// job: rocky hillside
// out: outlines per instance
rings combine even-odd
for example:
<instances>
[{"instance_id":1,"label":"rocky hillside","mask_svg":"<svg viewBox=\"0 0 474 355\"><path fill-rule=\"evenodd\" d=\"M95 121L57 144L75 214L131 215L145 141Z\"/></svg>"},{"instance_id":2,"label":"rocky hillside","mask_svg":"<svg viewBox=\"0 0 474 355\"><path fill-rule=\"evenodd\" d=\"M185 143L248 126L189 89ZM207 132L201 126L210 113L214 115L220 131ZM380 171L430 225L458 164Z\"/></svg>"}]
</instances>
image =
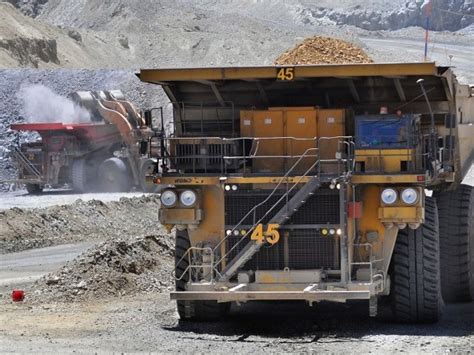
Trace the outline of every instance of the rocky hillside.
<instances>
[{"instance_id":1,"label":"rocky hillside","mask_svg":"<svg viewBox=\"0 0 474 355\"><path fill-rule=\"evenodd\" d=\"M280 8L279 15L289 13L294 19L304 23L319 22L329 22L339 25L351 25L370 30L395 30L412 26L425 26L425 20L422 8L423 0L413 0L409 1L399 0L388 1L380 0L371 1L363 0L350 1L346 0L329 1L325 0L316 2L305 0L275 1L234 1L230 0L218 1L202 1L182 0L164 5L160 2L136 1L122 1L105 2L98 0L78 1L72 6L70 1L54 0L7 0L17 7L25 14L34 17L38 16L55 21L53 17L60 18L59 22L68 21L86 24L89 10L110 8L113 17L129 14L135 10L138 12L150 5L158 9L174 8L173 3L184 9L193 7L200 8L206 13L210 10L220 10L224 12L234 12L236 8L241 13L270 19L274 13L265 11L268 7ZM433 8L431 29L441 31L445 30L454 31L464 28L474 23L474 3L470 0L432 0ZM265 10L254 13L255 7Z\"/></svg>"},{"instance_id":2,"label":"rocky hillside","mask_svg":"<svg viewBox=\"0 0 474 355\"><path fill-rule=\"evenodd\" d=\"M255 65L270 64L280 54L305 38L318 34L354 41L361 35L373 35L373 31L391 31L425 25L425 20L421 7L422 1L349 0L321 1L317 2L306 0L218 0L185 0L167 1L145 0L117 0L113 1L91 0L72 1L58 0L8 0L20 10L15 14L4 6L0 10L7 15L0 18L0 66L12 67L129 68L160 66L238 65ZM433 0L433 12L430 28L441 31L470 31L474 26L474 6L471 0ZM19 11L35 18L20 17ZM14 37L11 32L19 34Z\"/></svg>"}]
</instances>

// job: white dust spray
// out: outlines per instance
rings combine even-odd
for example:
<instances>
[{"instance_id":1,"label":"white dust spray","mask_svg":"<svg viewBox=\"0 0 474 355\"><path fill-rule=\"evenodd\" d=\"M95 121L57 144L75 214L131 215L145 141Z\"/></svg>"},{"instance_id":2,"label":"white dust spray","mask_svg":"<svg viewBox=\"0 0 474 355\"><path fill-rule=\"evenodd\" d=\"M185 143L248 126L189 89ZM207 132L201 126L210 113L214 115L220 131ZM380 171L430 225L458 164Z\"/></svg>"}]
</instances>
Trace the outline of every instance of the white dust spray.
<instances>
[{"instance_id":1,"label":"white dust spray","mask_svg":"<svg viewBox=\"0 0 474 355\"><path fill-rule=\"evenodd\" d=\"M86 123L91 122L91 115L86 109L78 105L71 100L65 97L59 95L46 86L40 85L29 85L21 87L18 93L18 97L22 103L22 113L28 123L54 123L58 122L67 123Z\"/></svg>"}]
</instances>

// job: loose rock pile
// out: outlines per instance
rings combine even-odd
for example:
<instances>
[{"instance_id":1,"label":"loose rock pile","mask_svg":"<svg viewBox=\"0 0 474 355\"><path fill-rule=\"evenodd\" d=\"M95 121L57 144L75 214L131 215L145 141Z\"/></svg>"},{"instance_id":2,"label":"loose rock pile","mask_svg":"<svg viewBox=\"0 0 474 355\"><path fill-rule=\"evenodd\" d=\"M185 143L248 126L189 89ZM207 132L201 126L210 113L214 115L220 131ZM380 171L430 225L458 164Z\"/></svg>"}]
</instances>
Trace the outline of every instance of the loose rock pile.
<instances>
[{"instance_id":1,"label":"loose rock pile","mask_svg":"<svg viewBox=\"0 0 474 355\"><path fill-rule=\"evenodd\" d=\"M316 64L333 64L356 63L370 63L374 61L360 48L348 42L333 38L316 36L311 38L306 39L294 48L282 54L275 62L276 65L287 65Z\"/></svg>"},{"instance_id":2,"label":"loose rock pile","mask_svg":"<svg viewBox=\"0 0 474 355\"><path fill-rule=\"evenodd\" d=\"M29 301L33 303L44 302L65 302L78 301L96 298L118 297L138 293L162 292L171 290L173 283L173 235L157 235L135 238L119 238L101 243L67 264L61 269L42 278L34 284Z\"/></svg>"},{"instance_id":3,"label":"loose rock pile","mask_svg":"<svg viewBox=\"0 0 474 355\"><path fill-rule=\"evenodd\" d=\"M80 241L94 240L98 241L120 237L135 236L143 236L151 233L156 234L165 233L158 221L157 211L159 206L159 195L147 195L147 196L128 198L123 197L118 201L105 203L98 200L85 201L79 200L70 205L28 209L14 208L4 211L0 211L0 254L14 252L28 249L51 246Z\"/></svg>"}]
</instances>

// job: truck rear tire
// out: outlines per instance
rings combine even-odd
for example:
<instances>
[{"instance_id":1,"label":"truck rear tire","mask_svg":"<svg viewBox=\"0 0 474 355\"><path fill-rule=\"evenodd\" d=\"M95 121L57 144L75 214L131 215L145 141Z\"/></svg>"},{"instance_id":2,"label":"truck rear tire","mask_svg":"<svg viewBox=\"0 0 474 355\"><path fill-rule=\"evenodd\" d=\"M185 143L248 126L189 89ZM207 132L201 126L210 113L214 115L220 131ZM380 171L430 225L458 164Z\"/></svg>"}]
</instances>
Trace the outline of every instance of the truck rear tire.
<instances>
[{"instance_id":1,"label":"truck rear tire","mask_svg":"<svg viewBox=\"0 0 474 355\"><path fill-rule=\"evenodd\" d=\"M438 216L435 198L426 197L425 208L425 222L418 229L414 230L407 228L399 231L390 267L391 283L391 291L390 296L393 315L397 321L411 323L433 323L439 320L443 303L441 294L440 273L439 237Z\"/></svg>"},{"instance_id":2,"label":"truck rear tire","mask_svg":"<svg viewBox=\"0 0 474 355\"><path fill-rule=\"evenodd\" d=\"M441 280L442 294L445 302L469 302L474 300L474 193L474 189L470 186L462 185L453 191L442 192L436 195L438 206L440 225L441 269Z\"/></svg>"},{"instance_id":3,"label":"truck rear tire","mask_svg":"<svg viewBox=\"0 0 474 355\"><path fill-rule=\"evenodd\" d=\"M230 302L224 303L219 303L216 301L189 301L177 300L177 309L181 320L202 321L211 321L224 317L230 310ZM176 231L175 254L175 273L176 277L175 286L177 291L185 291L187 282L189 281L189 272L186 270L189 264L188 256L184 257L190 246L189 238L187 231Z\"/></svg>"},{"instance_id":4,"label":"truck rear tire","mask_svg":"<svg viewBox=\"0 0 474 355\"><path fill-rule=\"evenodd\" d=\"M131 179L129 169L123 160L115 157L104 160L101 164L99 168L99 176L103 191L108 192L128 192L131 188Z\"/></svg>"},{"instance_id":5,"label":"truck rear tire","mask_svg":"<svg viewBox=\"0 0 474 355\"><path fill-rule=\"evenodd\" d=\"M79 193L83 193L86 191L87 181L86 167L86 163L85 159L77 159L73 161L72 170L72 183L74 191L75 191Z\"/></svg>"},{"instance_id":6,"label":"truck rear tire","mask_svg":"<svg viewBox=\"0 0 474 355\"><path fill-rule=\"evenodd\" d=\"M42 186L38 184L26 184L25 186L28 193L31 194L40 194L43 190Z\"/></svg>"}]
</instances>

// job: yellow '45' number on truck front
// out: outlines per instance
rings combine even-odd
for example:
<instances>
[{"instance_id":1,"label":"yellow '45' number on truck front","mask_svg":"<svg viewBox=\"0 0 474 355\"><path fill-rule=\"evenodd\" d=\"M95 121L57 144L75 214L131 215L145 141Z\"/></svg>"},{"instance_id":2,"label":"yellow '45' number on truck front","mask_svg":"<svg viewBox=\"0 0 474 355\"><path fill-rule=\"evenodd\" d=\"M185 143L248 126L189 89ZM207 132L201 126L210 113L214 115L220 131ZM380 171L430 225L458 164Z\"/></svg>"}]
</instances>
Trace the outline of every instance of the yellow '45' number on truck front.
<instances>
[{"instance_id":1,"label":"yellow '45' number on truck front","mask_svg":"<svg viewBox=\"0 0 474 355\"><path fill-rule=\"evenodd\" d=\"M255 228L251 235L251 240L255 240L257 243L261 244L265 242L266 241L271 245L275 244L279 241L280 237L278 230L279 225L277 224L268 224L267 229L264 233L263 229L263 225L262 224L258 224Z\"/></svg>"},{"instance_id":2,"label":"yellow '45' number on truck front","mask_svg":"<svg viewBox=\"0 0 474 355\"><path fill-rule=\"evenodd\" d=\"M284 68L279 68L277 71L277 79L279 80L286 81L290 81L294 80L294 67L286 67Z\"/></svg>"}]
</instances>

